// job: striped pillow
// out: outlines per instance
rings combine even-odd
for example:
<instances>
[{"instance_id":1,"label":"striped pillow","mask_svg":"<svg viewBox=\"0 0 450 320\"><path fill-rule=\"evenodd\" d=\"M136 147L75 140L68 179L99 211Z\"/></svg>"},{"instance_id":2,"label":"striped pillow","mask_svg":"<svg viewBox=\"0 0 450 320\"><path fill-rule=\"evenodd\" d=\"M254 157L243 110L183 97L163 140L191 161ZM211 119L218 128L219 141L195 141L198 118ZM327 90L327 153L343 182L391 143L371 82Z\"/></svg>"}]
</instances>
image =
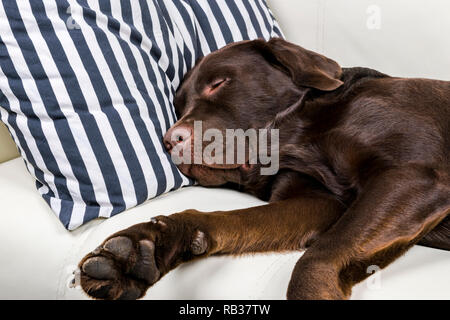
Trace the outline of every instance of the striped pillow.
<instances>
[{"instance_id":1,"label":"striped pillow","mask_svg":"<svg viewBox=\"0 0 450 320\"><path fill-rule=\"evenodd\" d=\"M172 102L176 90L184 74L193 66L196 59L229 43L240 40L281 36L280 30L264 0L131 0L99 1L95 0L17 1L3 0L0 4L0 103L1 119L8 127L19 148L28 169L35 178L38 191L68 230L72 230L97 217L110 217L160 194L193 183L172 164L162 144L162 136L176 120Z\"/></svg>"}]
</instances>

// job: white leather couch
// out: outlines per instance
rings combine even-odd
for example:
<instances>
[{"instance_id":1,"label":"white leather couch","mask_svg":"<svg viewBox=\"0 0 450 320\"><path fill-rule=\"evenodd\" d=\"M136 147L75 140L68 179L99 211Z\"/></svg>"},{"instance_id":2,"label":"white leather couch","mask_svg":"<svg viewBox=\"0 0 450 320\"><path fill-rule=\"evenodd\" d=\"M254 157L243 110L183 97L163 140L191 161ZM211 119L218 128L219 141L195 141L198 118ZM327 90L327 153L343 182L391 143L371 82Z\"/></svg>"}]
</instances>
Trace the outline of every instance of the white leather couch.
<instances>
[{"instance_id":1,"label":"white leather couch","mask_svg":"<svg viewBox=\"0 0 450 320\"><path fill-rule=\"evenodd\" d=\"M34 184L21 159L15 158L17 154L4 128L0 126L0 180L0 299L87 299L79 288L71 288L69 284L78 261L110 234L133 224L149 220L152 216L172 213L190 208L207 211L232 209L257 205L262 202L250 196L227 190L192 187L169 193L108 220L95 220L72 232L66 231L35 190ZM450 2L443 0L270 0L270 4L288 39L305 47L325 54L346 66L368 66L393 75L440 78L450 81ZM145 299L284 299L287 286L294 265L302 253L298 252L287 254L270 254L239 257L215 257L184 265L170 273L148 291ZM450 299L450 252L416 246L386 269L355 287L352 299Z\"/></svg>"}]
</instances>

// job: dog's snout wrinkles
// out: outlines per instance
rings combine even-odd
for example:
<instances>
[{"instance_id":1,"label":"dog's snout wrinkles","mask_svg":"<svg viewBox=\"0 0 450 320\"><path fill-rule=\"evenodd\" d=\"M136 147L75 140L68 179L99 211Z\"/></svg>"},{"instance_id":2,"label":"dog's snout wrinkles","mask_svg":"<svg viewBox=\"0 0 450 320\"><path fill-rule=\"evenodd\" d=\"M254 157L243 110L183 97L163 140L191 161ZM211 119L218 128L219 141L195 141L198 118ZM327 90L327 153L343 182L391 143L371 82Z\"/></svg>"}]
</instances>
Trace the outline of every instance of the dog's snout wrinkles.
<instances>
[{"instance_id":1,"label":"dog's snout wrinkles","mask_svg":"<svg viewBox=\"0 0 450 320\"><path fill-rule=\"evenodd\" d=\"M164 144L168 152L169 151L170 152L175 146L176 145L180 143L186 143L186 141L190 140L192 134L192 130L188 127L184 126L175 126L177 127L173 127L168 130L164 137Z\"/></svg>"}]
</instances>

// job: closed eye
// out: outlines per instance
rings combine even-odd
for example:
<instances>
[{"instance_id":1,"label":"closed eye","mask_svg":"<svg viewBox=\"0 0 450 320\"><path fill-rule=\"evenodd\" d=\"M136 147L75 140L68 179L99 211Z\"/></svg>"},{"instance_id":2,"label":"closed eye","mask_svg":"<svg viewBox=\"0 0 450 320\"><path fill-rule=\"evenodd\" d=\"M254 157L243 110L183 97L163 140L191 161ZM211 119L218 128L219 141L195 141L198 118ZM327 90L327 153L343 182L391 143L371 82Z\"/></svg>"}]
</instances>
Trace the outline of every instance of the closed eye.
<instances>
[{"instance_id":1,"label":"closed eye","mask_svg":"<svg viewBox=\"0 0 450 320\"><path fill-rule=\"evenodd\" d=\"M226 83L228 79L226 78L222 79L218 79L214 81L206 87L203 93L208 96L211 95L217 91L222 85Z\"/></svg>"}]
</instances>

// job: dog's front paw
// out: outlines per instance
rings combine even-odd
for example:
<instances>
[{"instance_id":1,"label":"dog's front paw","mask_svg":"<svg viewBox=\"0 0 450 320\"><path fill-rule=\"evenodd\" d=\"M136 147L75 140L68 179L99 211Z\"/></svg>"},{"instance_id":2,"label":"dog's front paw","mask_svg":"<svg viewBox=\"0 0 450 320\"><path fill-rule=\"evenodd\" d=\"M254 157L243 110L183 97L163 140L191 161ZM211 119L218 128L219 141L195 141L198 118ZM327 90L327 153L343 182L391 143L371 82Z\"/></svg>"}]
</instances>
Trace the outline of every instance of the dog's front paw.
<instances>
[{"instance_id":1,"label":"dog's front paw","mask_svg":"<svg viewBox=\"0 0 450 320\"><path fill-rule=\"evenodd\" d=\"M79 264L80 272L80 283L82 288L89 296L99 299L137 299L142 297L150 286L160 279L166 273L182 262L190 260L195 257L206 253L208 244L204 233L177 219L162 216L147 223L139 224L117 233L109 238L100 246L84 258Z\"/></svg>"}]
</instances>

